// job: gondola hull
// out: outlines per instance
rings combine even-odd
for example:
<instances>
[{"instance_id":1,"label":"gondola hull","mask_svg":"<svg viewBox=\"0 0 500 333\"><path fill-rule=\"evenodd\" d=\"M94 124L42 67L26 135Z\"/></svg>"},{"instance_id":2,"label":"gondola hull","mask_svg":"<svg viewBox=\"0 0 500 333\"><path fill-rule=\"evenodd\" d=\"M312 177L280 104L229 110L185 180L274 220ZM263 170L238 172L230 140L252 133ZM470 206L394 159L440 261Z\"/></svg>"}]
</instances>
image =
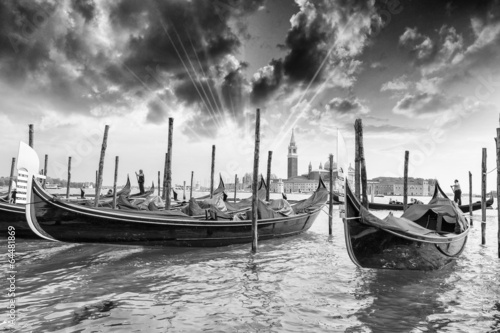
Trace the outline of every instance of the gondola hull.
<instances>
[{"instance_id":1,"label":"gondola hull","mask_svg":"<svg viewBox=\"0 0 500 333\"><path fill-rule=\"evenodd\" d=\"M362 218L360 214L360 203L354 196L349 187L346 185L346 217L344 221L345 236L348 253L352 261L357 265L364 268L407 270L434 270L439 269L453 262L464 250L467 240L468 230L460 235L448 234L441 237L422 237L418 239L403 232L398 232L375 227L362 222Z\"/></svg>"},{"instance_id":2,"label":"gondola hull","mask_svg":"<svg viewBox=\"0 0 500 333\"><path fill-rule=\"evenodd\" d=\"M25 211L25 205L14 204L5 202L0 202L0 225L2 226L2 230L6 231L9 226L15 227L15 238L39 238L30 228L26 220Z\"/></svg>"},{"instance_id":3,"label":"gondola hull","mask_svg":"<svg viewBox=\"0 0 500 333\"><path fill-rule=\"evenodd\" d=\"M88 243L129 244L151 246L176 246L211 247L252 242L251 221L220 221L191 219L183 217L162 216L155 212L135 211L125 211L81 206L61 201L55 200L35 183L32 188L32 197L35 204L27 207L27 217L33 228L47 239L67 242ZM309 229L319 213L319 209L311 213L271 219L259 220L258 225L259 240L296 235Z\"/></svg>"}]
</instances>

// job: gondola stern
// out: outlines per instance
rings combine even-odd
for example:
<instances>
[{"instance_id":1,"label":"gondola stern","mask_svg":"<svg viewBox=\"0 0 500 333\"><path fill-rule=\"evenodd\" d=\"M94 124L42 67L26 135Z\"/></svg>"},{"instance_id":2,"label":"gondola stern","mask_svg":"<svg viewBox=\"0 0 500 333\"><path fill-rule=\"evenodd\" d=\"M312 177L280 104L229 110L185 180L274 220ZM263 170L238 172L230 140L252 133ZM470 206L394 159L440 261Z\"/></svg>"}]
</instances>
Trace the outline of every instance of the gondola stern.
<instances>
[{"instance_id":1,"label":"gondola stern","mask_svg":"<svg viewBox=\"0 0 500 333\"><path fill-rule=\"evenodd\" d=\"M46 192L37 182L37 179L45 179L45 176L38 173L39 167L39 159L37 153L29 146L23 142L20 142L17 161L18 161L18 187L26 191L21 191L20 203L25 203L25 214L26 220L31 230L38 236L44 239L55 241L57 241L44 232L40 227L36 218L36 208L34 202L33 196L34 187L38 187L40 191Z\"/></svg>"}]
</instances>

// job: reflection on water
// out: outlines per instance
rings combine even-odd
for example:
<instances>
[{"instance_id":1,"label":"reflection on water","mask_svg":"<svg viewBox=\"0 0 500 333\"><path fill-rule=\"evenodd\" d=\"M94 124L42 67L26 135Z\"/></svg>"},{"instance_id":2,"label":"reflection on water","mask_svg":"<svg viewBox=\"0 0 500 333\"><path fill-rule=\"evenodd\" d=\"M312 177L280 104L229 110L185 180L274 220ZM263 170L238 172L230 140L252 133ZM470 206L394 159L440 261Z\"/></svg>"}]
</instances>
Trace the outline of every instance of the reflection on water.
<instances>
[{"instance_id":1,"label":"reflection on water","mask_svg":"<svg viewBox=\"0 0 500 333\"><path fill-rule=\"evenodd\" d=\"M453 284L448 280L453 269L453 265L442 270L429 272L413 271L369 270L359 270L360 277L360 284L356 292L364 296L368 295L373 300L367 307L359 310L355 315L363 325L352 327L350 331L355 332L357 328L365 327L370 329L374 332L399 332L426 331L439 328L439 323L434 322L428 323L427 318L432 314L445 312L445 305L439 296L453 289Z\"/></svg>"},{"instance_id":2,"label":"reflection on water","mask_svg":"<svg viewBox=\"0 0 500 333\"><path fill-rule=\"evenodd\" d=\"M496 223L488 224L487 247L480 246L480 228L473 229L465 252L456 264L439 271L427 272L382 271L359 269L352 264L346 252L341 220L334 219L334 236L328 236L328 218L323 214L318 219L311 230L300 236L260 242L258 254L250 254L250 244L208 249L198 248L148 248L128 246L87 245L56 243L33 240L17 240L17 307L19 319L18 332L153 332L455 332L498 332L500 328L500 264L496 252ZM6 290L7 280L1 279L0 289ZM0 322L7 319L6 312L1 312ZM2 294L1 303L6 304L6 295ZM495 215L488 217L489 221L496 221ZM6 246L6 241L0 240L0 246Z\"/></svg>"}]
</instances>

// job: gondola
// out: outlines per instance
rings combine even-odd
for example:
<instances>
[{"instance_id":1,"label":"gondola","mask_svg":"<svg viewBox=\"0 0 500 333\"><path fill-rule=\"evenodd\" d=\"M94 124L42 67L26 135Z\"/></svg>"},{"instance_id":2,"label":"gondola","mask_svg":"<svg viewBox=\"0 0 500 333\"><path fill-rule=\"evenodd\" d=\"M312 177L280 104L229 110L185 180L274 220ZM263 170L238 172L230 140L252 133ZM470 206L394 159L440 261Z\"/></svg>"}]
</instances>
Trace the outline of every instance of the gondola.
<instances>
[{"instance_id":1,"label":"gondola","mask_svg":"<svg viewBox=\"0 0 500 333\"><path fill-rule=\"evenodd\" d=\"M27 181L27 194L26 219L31 229L41 237L49 240L79 243L129 244L151 246L184 246L209 247L252 242L251 220L231 219L197 219L176 211L140 211L118 210L82 206L58 199L48 193L30 175ZM264 201L259 201L258 210L258 232L260 240L296 235L308 231L327 200L328 192L321 180L317 190L309 199L297 206L286 216L272 209ZM32 159L38 159L37 154L26 145L22 150ZM58 222L57 216L65 217Z\"/></svg>"},{"instance_id":2,"label":"gondola","mask_svg":"<svg viewBox=\"0 0 500 333\"><path fill-rule=\"evenodd\" d=\"M127 177L127 181L125 186L119 191L117 191L117 196L124 195L129 195L131 191L131 185L130 180L128 175ZM101 195L100 198L113 198L113 194L107 194L105 195ZM154 188L154 183L153 186Z\"/></svg>"},{"instance_id":3,"label":"gondola","mask_svg":"<svg viewBox=\"0 0 500 333\"><path fill-rule=\"evenodd\" d=\"M391 212L385 219L380 219L364 208L352 192L348 184L346 184L346 197L344 225L347 250L351 259L356 265L365 268L412 270L432 270L439 269L452 262L461 254L465 247L469 230L469 222L453 201L449 199L436 182L435 192L431 201L426 205L415 204L409 207L400 218L393 216Z\"/></svg>"},{"instance_id":4,"label":"gondola","mask_svg":"<svg viewBox=\"0 0 500 333\"><path fill-rule=\"evenodd\" d=\"M128 197L132 199L143 198L147 197L154 194L155 189L154 184L154 182L152 182L152 185L149 190L148 190L141 194L142 193L137 193L129 195ZM118 198L121 195L117 193Z\"/></svg>"},{"instance_id":5,"label":"gondola","mask_svg":"<svg viewBox=\"0 0 500 333\"><path fill-rule=\"evenodd\" d=\"M9 226L15 227L15 237L20 238L39 238L30 228L26 221L25 212L25 205L21 204L17 204L6 202L0 199L0 224L2 227L2 229L5 233Z\"/></svg>"},{"instance_id":6,"label":"gondola","mask_svg":"<svg viewBox=\"0 0 500 333\"><path fill-rule=\"evenodd\" d=\"M370 203L369 204L369 209L374 210L396 210L400 211L404 210L403 208L403 204L398 203L398 204L371 203ZM463 213L467 213L470 212L470 205L468 204L463 204L465 205L460 205L458 206ZM481 201L477 201L473 203L472 204L472 211L480 210L481 208ZM491 194L489 199L487 199L486 203L486 207L489 207L493 205L494 201L493 195ZM407 204L411 206L411 203Z\"/></svg>"}]
</instances>

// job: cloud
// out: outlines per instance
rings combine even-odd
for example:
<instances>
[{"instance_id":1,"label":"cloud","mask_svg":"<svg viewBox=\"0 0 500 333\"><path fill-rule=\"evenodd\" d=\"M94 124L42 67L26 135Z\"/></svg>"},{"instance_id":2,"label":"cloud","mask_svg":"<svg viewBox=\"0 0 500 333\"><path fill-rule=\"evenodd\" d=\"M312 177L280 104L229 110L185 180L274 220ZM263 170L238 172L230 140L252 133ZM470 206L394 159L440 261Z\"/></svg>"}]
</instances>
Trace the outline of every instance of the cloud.
<instances>
[{"instance_id":1,"label":"cloud","mask_svg":"<svg viewBox=\"0 0 500 333\"><path fill-rule=\"evenodd\" d=\"M168 117L164 105L161 103L157 101L152 101L148 103L148 110L147 119L146 117L147 122L153 123L160 124L166 121Z\"/></svg>"},{"instance_id":2,"label":"cloud","mask_svg":"<svg viewBox=\"0 0 500 333\"><path fill-rule=\"evenodd\" d=\"M416 132L421 131L423 130L418 128L404 127L387 124L379 125L369 125L369 124L363 126L367 133L401 133Z\"/></svg>"},{"instance_id":3,"label":"cloud","mask_svg":"<svg viewBox=\"0 0 500 333\"><path fill-rule=\"evenodd\" d=\"M402 91L407 90L410 86L410 82L408 82L406 74L402 76L394 79L394 80L384 83L381 88L381 91Z\"/></svg>"},{"instance_id":4,"label":"cloud","mask_svg":"<svg viewBox=\"0 0 500 333\"><path fill-rule=\"evenodd\" d=\"M427 116L448 111L455 105L456 101L453 101L442 94L437 93L435 94L424 92L413 94L407 94L399 101L393 109L393 113L403 115L410 117Z\"/></svg>"},{"instance_id":5,"label":"cloud","mask_svg":"<svg viewBox=\"0 0 500 333\"><path fill-rule=\"evenodd\" d=\"M254 76L252 84L251 99L254 105L258 105L260 102L265 101L279 88L282 81L284 73L282 59L277 60L273 59L270 64L260 69Z\"/></svg>"},{"instance_id":6,"label":"cloud","mask_svg":"<svg viewBox=\"0 0 500 333\"><path fill-rule=\"evenodd\" d=\"M170 109L172 103L191 106L197 115L230 114L240 121L250 88L243 74L246 65L234 59L227 61L231 56L238 54L242 38L239 34L244 27L240 24L234 29L235 23L261 7L265 0L218 2L214 3L200 0L186 1L121 0L114 2L98 2L91 0L79 0L68 2L43 1L38 2L9 0L0 2L0 77L32 98L47 99L51 109L61 113L77 113L93 117L100 117L110 114L127 114L139 105L144 105L145 121L161 122L166 120L158 102L150 102L166 89L174 93L165 107ZM231 61L237 65L227 69L227 64Z\"/></svg>"},{"instance_id":7,"label":"cloud","mask_svg":"<svg viewBox=\"0 0 500 333\"><path fill-rule=\"evenodd\" d=\"M352 99L344 99L336 97L334 98L327 104L326 108L328 111L332 111L338 114L344 115L345 114L354 114L358 115L361 114L365 114L369 112L369 110L361 101L356 98Z\"/></svg>"},{"instance_id":8,"label":"cloud","mask_svg":"<svg viewBox=\"0 0 500 333\"><path fill-rule=\"evenodd\" d=\"M377 27L380 21L373 1L353 1L347 2L339 0L334 1L326 0L295 0L300 8L299 12L291 17L291 27L287 34L284 44L280 44L280 50L287 52L283 59L274 59L257 73L252 82L253 89L251 98L254 103L263 103L270 100L281 92L287 94L298 89L308 92L314 90L311 94L315 93L330 87L351 87L355 81L355 76L360 70L362 62L354 58L361 54L367 43L373 27Z\"/></svg>"},{"instance_id":9,"label":"cloud","mask_svg":"<svg viewBox=\"0 0 500 333\"><path fill-rule=\"evenodd\" d=\"M407 27L404 33L400 36L399 41L400 45L401 45L410 52L411 55L414 56L416 61L421 63L427 61L432 60L433 56L435 53L435 45L429 37L419 33L416 27L412 28Z\"/></svg>"}]
</instances>

